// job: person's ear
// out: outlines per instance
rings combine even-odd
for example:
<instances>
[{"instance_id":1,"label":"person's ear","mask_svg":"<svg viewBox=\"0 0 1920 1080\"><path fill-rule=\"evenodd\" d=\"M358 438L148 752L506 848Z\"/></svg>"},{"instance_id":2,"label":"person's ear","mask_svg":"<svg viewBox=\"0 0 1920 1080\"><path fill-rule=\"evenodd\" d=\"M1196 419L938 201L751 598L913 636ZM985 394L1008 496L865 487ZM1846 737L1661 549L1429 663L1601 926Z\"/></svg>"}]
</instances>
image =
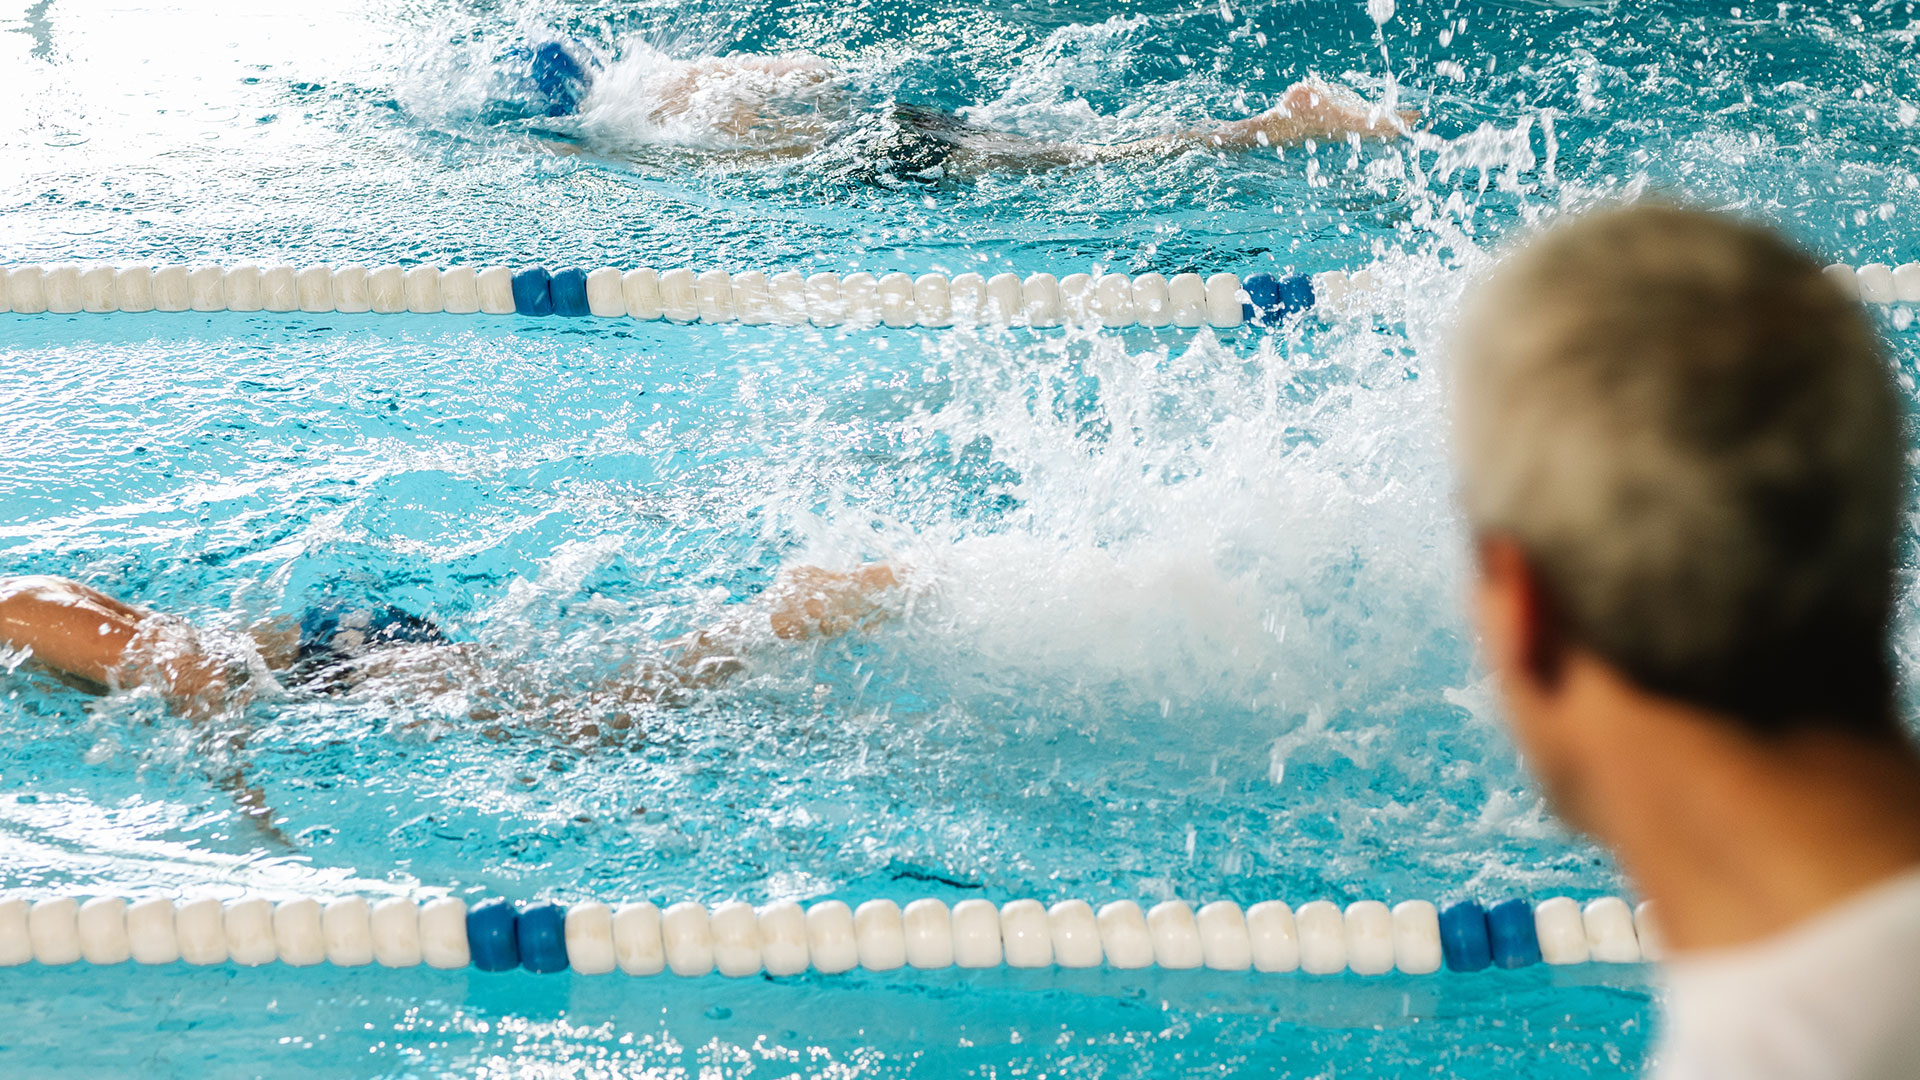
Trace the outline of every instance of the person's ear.
<instances>
[{"instance_id":1,"label":"person's ear","mask_svg":"<svg viewBox=\"0 0 1920 1080\"><path fill-rule=\"evenodd\" d=\"M1514 689L1549 691L1558 683L1563 657L1563 644L1542 579L1521 547L1508 536L1488 535L1476 539L1477 568L1476 614L1489 662L1496 672L1514 683Z\"/></svg>"}]
</instances>

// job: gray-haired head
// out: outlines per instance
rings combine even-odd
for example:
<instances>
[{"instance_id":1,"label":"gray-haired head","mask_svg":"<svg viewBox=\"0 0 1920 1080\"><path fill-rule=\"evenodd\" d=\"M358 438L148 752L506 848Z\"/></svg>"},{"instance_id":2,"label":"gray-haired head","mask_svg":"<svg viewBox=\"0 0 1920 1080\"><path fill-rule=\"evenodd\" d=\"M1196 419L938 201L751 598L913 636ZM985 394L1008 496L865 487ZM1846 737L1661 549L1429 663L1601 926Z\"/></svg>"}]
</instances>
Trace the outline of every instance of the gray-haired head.
<instances>
[{"instance_id":1,"label":"gray-haired head","mask_svg":"<svg viewBox=\"0 0 1920 1080\"><path fill-rule=\"evenodd\" d=\"M1455 440L1463 508L1476 534L1509 536L1527 554L1562 632L1650 691L1733 715L1760 732L1811 725L1880 730L1892 723L1893 686L1886 634L1893 604L1896 537L1904 484L1902 410L1875 330L1861 306L1824 275L1815 259L1766 229L1722 216L1663 204L1593 212L1547 231L1508 256L1472 297L1455 341Z\"/></svg>"}]
</instances>

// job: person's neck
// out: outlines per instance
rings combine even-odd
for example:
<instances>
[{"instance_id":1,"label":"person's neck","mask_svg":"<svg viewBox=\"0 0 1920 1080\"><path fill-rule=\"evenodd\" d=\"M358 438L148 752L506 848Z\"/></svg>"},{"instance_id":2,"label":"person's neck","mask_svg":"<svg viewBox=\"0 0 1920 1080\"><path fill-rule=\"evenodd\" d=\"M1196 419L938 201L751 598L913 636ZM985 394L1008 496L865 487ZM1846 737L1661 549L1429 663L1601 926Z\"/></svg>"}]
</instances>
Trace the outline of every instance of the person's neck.
<instances>
[{"instance_id":1,"label":"person's neck","mask_svg":"<svg viewBox=\"0 0 1920 1080\"><path fill-rule=\"evenodd\" d=\"M1582 823L1615 854L1644 897L1654 901L1665 943L1676 951L1725 947L1756 941L1790 928L1891 877L1920 867L1920 758L1904 739L1805 732L1764 739L1747 734L1727 717L1648 695L1605 670L1576 676L1592 682L1580 696L1586 757L1579 797Z\"/></svg>"}]
</instances>

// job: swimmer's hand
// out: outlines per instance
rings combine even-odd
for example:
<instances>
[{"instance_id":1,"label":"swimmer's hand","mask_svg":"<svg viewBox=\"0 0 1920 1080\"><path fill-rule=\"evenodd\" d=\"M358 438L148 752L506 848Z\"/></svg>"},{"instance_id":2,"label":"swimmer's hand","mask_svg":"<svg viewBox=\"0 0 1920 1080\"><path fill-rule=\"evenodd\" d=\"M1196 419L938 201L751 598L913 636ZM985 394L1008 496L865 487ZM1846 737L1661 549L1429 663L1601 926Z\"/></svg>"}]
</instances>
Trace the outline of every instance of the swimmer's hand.
<instances>
[{"instance_id":1,"label":"swimmer's hand","mask_svg":"<svg viewBox=\"0 0 1920 1080\"><path fill-rule=\"evenodd\" d=\"M766 596L771 605L767 615L774 634L783 640L796 641L818 636L835 637L856 630L866 630L884 620L891 614L879 603L880 594L901 584L891 564L875 563L850 571L833 571L808 565L784 569Z\"/></svg>"}]
</instances>

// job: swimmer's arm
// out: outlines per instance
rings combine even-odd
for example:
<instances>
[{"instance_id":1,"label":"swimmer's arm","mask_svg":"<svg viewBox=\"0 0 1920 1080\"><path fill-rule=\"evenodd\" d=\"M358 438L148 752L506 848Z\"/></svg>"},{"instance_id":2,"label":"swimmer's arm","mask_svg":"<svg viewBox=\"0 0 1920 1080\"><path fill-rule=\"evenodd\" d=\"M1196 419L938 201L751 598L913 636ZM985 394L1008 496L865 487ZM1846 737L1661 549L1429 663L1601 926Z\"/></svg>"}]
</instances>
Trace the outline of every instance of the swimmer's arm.
<instances>
[{"instance_id":1,"label":"swimmer's arm","mask_svg":"<svg viewBox=\"0 0 1920 1080\"><path fill-rule=\"evenodd\" d=\"M1296 145L1315 139L1339 139L1351 135L1391 139L1407 132L1421 119L1417 111L1390 112L1318 82L1310 81L1293 84L1275 107L1261 114L1206 130L1194 130L1094 148L1094 156L1101 158L1160 156L1196 148L1247 150L1259 147Z\"/></svg>"},{"instance_id":2,"label":"swimmer's arm","mask_svg":"<svg viewBox=\"0 0 1920 1080\"><path fill-rule=\"evenodd\" d=\"M849 571L834 571L812 566L798 566L782 571L774 585L728 622L690 634L674 642L675 654L671 664L684 686L715 685L740 670L739 652L765 629L782 641L792 642L841 636L853 631L871 629L892 615L883 602L884 594L901 586L900 574L888 563L874 563Z\"/></svg>"},{"instance_id":3,"label":"swimmer's arm","mask_svg":"<svg viewBox=\"0 0 1920 1080\"><path fill-rule=\"evenodd\" d=\"M117 600L80 583L52 576L0 578L0 642L13 649L27 649L35 663L102 688L117 685L136 677L151 679L172 705L194 714L225 688L226 667L188 642L171 643L164 653L148 648L140 634L151 627L155 614Z\"/></svg>"}]
</instances>

